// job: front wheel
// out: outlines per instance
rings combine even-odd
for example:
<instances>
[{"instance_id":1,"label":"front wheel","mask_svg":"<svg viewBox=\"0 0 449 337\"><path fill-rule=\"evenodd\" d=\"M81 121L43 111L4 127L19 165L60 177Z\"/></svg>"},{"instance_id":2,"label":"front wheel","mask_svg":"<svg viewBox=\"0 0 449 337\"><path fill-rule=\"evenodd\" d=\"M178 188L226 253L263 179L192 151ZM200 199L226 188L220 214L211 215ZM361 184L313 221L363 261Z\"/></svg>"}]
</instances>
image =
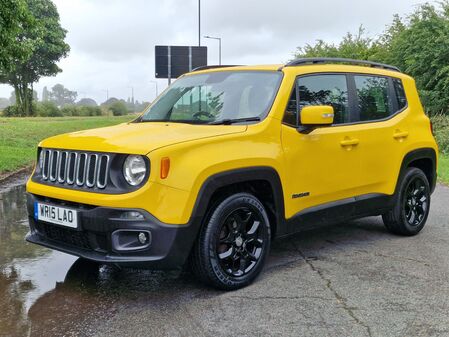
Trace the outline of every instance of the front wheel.
<instances>
[{"instance_id":1,"label":"front wheel","mask_svg":"<svg viewBox=\"0 0 449 337\"><path fill-rule=\"evenodd\" d=\"M220 289L233 290L243 287L251 283L260 273L263 267L265 259L269 251L271 237L269 220L263 204L253 195L246 193L237 193L225 199L210 210L208 221L204 225L193 251L191 260L193 272L204 282Z\"/></svg>"},{"instance_id":2,"label":"front wheel","mask_svg":"<svg viewBox=\"0 0 449 337\"><path fill-rule=\"evenodd\" d=\"M425 224L429 214L430 204L430 186L426 176L421 169L411 167L407 169L401 182L399 187L396 205L387 213L382 216L384 223L388 230L396 234L408 236L416 235L421 231Z\"/></svg>"}]
</instances>

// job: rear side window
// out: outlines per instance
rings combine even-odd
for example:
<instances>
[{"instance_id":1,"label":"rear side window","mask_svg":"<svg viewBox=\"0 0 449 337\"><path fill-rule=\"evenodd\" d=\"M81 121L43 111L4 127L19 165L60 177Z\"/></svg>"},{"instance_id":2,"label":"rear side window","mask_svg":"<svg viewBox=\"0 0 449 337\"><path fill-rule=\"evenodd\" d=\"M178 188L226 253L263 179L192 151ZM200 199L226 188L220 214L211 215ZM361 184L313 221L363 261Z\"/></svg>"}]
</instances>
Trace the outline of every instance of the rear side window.
<instances>
[{"instance_id":1,"label":"rear side window","mask_svg":"<svg viewBox=\"0 0 449 337\"><path fill-rule=\"evenodd\" d=\"M315 75L300 77L297 79L297 83L299 95L299 110L306 106L325 105L333 106L335 115L334 120L334 124L339 124L349 122L348 93L346 75L342 74L324 74L322 75ZM289 101L284 119L285 124L296 125L296 105L297 95L294 90Z\"/></svg>"},{"instance_id":2,"label":"rear side window","mask_svg":"<svg viewBox=\"0 0 449 337\"><path fill-rule=\"evenodd\" d=\"M375 76L365 76L358 75L354 76L357 95L357 99L360 116L359 121L367 121L383 119L388 117L393 113L392 102L390 97L389 82L388 78Z\"/></svg>"},{"instance_id":3,"label":"rear side window","mask_svg":"<svg viewBox=\"0 0 449 337\"><path fill-rule=\"evenodd\" d=\"M404 109L407 105L407 101L404 88L401 80L399 79L393 79L393 83L396 96L397 102L398 111Z\"/></svg>"}]
</instances>

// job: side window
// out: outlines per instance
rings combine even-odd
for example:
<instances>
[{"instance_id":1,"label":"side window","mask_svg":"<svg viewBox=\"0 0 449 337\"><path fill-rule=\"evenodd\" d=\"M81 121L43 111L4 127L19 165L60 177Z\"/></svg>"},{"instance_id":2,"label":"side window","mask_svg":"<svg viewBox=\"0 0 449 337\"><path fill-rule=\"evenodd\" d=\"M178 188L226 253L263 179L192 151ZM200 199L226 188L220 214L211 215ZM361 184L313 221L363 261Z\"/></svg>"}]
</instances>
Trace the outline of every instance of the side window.
<instances>
[{"instance_id":1,"label":"side window","mask_svg":"<svg viewBox=\"0 0 449 337\"><path fill-rule=\"evenodd\" d=\"M398 111L401 110L407 106L407 101L404 88L401 80L399 79L393 79L393 83L396 96L397 100Z\"/></svg>"},{"instance_id":2,"label":"side window","mask_svg":"<svg viewBox=\"0 0 449 337\"><path fill-rule=\"evenodd\" d=\"M329 105L333 106L335 115L334 120L334 124L339 124L349 122L348 93L346 78L346 75L340 74L325 74L321 75L315 75L299 77L297 81L297 85L299 90L299 110L306 106L317 105ZM286 116L291 115L290 111L296 111L296 93L293 93L287 108ZM296 120L296 112L294 116Z\"/></svg>"},{"instance_id":3,"label":"side window","mask_svg":"<svg viewBox=\"0 0 449 337\"><path fill-rule=\"evenodd\" d=\"M389 80L385 77L356 75L354 76L360 114L360 121L366 121L377 120L386 118L392 114L392 110L389 87Z\"/></svg>"}]
</instances>

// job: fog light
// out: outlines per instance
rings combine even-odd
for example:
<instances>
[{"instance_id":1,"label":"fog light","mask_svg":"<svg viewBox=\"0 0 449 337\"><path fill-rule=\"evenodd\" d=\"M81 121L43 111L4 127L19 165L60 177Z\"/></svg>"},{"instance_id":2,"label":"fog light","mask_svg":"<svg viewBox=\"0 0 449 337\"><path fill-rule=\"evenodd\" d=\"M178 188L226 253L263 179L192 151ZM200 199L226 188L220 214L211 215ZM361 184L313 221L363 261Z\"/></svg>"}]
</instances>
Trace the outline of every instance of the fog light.
<instances>
[{"instance_id":1,"label":"fog light","mask_svg":"<svg viewBox=\"0 0 449 337\"><path fill-rule=\"evenodd\" d=\"M137 251L149 248L151 244L152 240L152 233L148 230L140 229L118 229L111 234L111 238L112 248L115 252L126 252Z\"/></svg>"},{"instance_id":2,"label":"fog light","mask_svg":"<svg viewBox=\"0 0 449 337\"><path fill-rule=\"evenodd\" d=\"M148 239L146 234L142 232L140 232L138 236L139 241L142 245L147 243Z\"/></svg>"},{"instance_id":3,"label":"fog light","mask_svg":"<svg viewBox=\"0 0 449 337\"><path fill-rule=\"evenodd\" d=\"M144 216L139 212L135 211L129 211L121 213L120 217L121 219L134 220L144 220Z\"/></svg>"}]
</instances>

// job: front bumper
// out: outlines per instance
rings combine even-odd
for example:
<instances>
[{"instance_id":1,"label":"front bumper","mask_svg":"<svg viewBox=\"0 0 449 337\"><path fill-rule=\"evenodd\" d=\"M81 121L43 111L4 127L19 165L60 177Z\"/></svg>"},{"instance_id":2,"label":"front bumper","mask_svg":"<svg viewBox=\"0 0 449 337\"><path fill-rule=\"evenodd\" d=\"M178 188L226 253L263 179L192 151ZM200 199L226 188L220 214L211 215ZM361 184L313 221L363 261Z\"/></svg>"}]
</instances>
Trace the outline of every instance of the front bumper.
<instances>
[{"instance_id":1,"label":"front bumper","mask_svg":"<svg viewBox=\"0 0 449 337\"><path fill-rule=\"evenodd\" d=\"M184 264L189 254L197 233L197 227L192 223L185 225L168 225L161 222L145 210L137 209L124 209L101 207L95 207L46 198L31 194L27 194L27 205L29 217L30 231L26 237L27 241L77 256L102 263L109 263L132 267L139 267L157 269L173 269ZM54 205L69 207L78 211L79 223L79 229L74 229L39 221L34 218L34 203L38 201ZM113 238L118 232L133 232L131 231L149 233L149 244L143 247L129 250L121 250ZM143 215L144 219L136 220L123 219L119 216L127 211L137 211Z\"/></svg>"}]
</instances>

